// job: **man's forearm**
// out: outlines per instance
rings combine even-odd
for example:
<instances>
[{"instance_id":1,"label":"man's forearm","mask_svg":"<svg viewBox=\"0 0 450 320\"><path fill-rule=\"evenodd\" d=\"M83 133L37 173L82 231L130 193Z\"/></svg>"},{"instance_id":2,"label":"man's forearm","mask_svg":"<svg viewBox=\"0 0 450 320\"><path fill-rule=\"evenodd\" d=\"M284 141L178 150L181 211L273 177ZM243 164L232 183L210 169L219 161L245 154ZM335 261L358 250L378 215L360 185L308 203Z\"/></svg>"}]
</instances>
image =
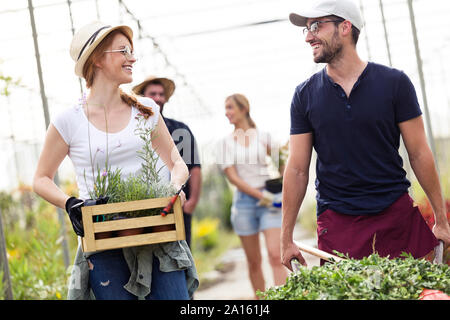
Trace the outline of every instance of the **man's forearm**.
<instances>
[{"instance_id":1,"label":"man's forearm","mask_svg":"<svg viewBox=\"0 0 450 320\"><path fill-rule=\"evenodd\" d=\"M427 149L419 155L410 159L410 163L419 183L430 201L432 207L435 214L436 223L447 223L446 210L437 172L431 151Z\"/></svg>"},{"instance_id":2,"label":"man's forearm","mask_svg":"<svg viewBox=\"0 0 450 320\"><path fill-rule=\"evenodd\" d=\"M200 167L195 167L190 170L190 175L191 175L189 183L190 194L190 198L188 199L192 199L196 205L199 200L201 189L202 180Z\"/></svg>"},{"instance_id":3,"label":"man's forearm","mask_svg":"<svg viewBox=\"0 0 450 320\"><path fill-rule=\"evenodd\" d=\"M283 208L281 237L282 241L292 241L293 237L293 232L298 214L300 208L306 193L309 177L309 171L301 171L287 166L283 178L283 203L282 208Z\"/></svg>"}]
</instances>

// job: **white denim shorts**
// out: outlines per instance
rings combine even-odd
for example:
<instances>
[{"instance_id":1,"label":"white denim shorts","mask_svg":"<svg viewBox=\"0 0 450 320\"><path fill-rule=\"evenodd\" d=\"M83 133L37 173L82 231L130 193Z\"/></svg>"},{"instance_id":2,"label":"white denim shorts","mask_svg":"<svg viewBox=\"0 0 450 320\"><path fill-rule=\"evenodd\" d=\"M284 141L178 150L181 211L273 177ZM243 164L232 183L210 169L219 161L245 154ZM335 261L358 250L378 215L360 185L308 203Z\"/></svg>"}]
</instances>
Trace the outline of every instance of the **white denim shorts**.
<instances>
[{"instance_id":1,"label":"white denim shorts","mask_svg":"<svg viewBox=\"0 0 450 320\"><path fill-rule=\"evenodd\" d=\"M257 206L258 199L239 191L235 191L233 199L233 202L231 210L231 222L233 229L238 235L243 236L252 235L264 230L272 228L281 228L281 220L282 216L281 209L273 207L272 209L264 206Z\"/></svg>"}]
</instances>

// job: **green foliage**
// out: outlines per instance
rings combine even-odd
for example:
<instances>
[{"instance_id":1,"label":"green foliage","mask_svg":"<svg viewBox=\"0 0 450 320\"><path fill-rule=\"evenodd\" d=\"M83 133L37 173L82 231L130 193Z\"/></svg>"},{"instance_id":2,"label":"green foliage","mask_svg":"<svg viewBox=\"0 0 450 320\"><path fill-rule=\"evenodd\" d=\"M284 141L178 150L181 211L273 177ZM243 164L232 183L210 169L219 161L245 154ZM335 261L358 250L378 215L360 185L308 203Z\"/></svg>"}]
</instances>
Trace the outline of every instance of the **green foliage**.
<instances>
[{"instance_id":1,"label":"green foliage","mask_svg":"<svg viewBox=\"0 0 450 320\"><path fill-rule=\"evenodd\" d=\"M106 167L103 171L97 166L97 174L94 181L94 189L88 191L91 199L97 199L104 196L108 196L111 198L115 198L117 195L117 188L121 181L121 169L112 170L110 166L106 166ZM84 173L85 179L86 182L86 173Z\"/></svg>"},{"instance_id":2,"label":"green foliage","mask_svg":"<svg viewBox=\"0 0 450 320\"><path fill-rule=\"evenodd\" d=\"M197 223L203 221L195 219L197 220L193 220L192 229L193 232L192 237L191 249L193 257L195 261L195 265L200 278L200 286L206 284L203 280L203 275L221 266L221 258L224 253L231 248L235 248L240 246L240 238L232 231L230 231L219 228L214 229L214 231L203 237L199 237L194 230Z\"/></svg>"},{"instance_id":3,"label":"green foliage","mask_svg":"<svg viewBox=\"0 0 450 320\"><path fill-rule=\"evenodd\" d=\"M177 192L172 185L162 182L158 172L162 169L156 170L159 157L152 147L152 129L147 125L145 117L141 114L137 115L138 124L134 134L139 136L143 142L142 149L137 152L138 157L143 160L139 172L126 178L122 178L122 173L120 168L112 169L109 164L109 155L107 146L107 154L105 166L103 170L97 167L97 173L94 179L94 188L88 192L92 199L96 199L103 196L109 197L109 203L116 203L173 196ZM106 220L114 219L116 217L134 217L159 214L160 209L152 209L125 213L106 215ZM95 163L95 155L92 164ZM108 146L108 141L105 145Z\"/></svg>"},{"instance_id":4,"label":"green foliage","mask_svg":"<svg viewBox=\"0 0 450 320\"><path fill-rule=\"evenodd\" d=\"M138 120L138 125L135 130L135 134L137 134L144 143L142 149L138 151L138 157L142 159L140 179L141 177L143 184L149 184L155 182L159 183L160 181L159 171L163 168L162 167L158 170L156 170L156 166L159 158L152 146L152 141L155 137L152 137L152 129L146 125L144 116L140 114L137 118Z\"/></svg>"},{"instance_id":5,"label":"green foliage","mask_svg":"<svg viewBox=\"0 0 450 320\"><path fill-rule=\"evenodd\" d=\"M9 76L2 75L4 74L0 72L0 80L2 84L2 87L0 87L0 95L8 96L11 94L10 87L19 86L20 84L20 80L16 80Z\"/></svg>"},{"instance_id":6,"label":"green foliage","mask_svg":"<svg viewBox=\"0 0 450 320\"><path fill-rule=\"evenodd\" d=\"M280 172L283 172L286 165L289 154L289 142L284 143L286 144L280 146L277 154L271 154L271 160L277 169L281 169Z\"/></svg>"},{"instance_id":7,"label":"green foliage","mask_svg":"<svg viewBox=\"0 0 450 320\"><path fill-rule=\"evenodd\" d=\"M7 193L1 190L0 195L0 209L2 214L4 226L5 226L5 230L13 226L15 222L19 221L19 217L17 215L17 210L16 210L19 204L13 199L12 195Z\"/></svg>"},{"instance_id":8,"label":"green foliage","mask_svg":"<svg viewBox=\"0 0 450 320\"><path fill-rule=\"evenodd\" d=\"M32 213L34 223L22 227L17 223L13 224L11 228L5 229L5 234L14 299L31 300L57 300L66 298L70 272L64 267L60 228L55 207L41 199L35 199ZM239 238L233 233L218 229L213 230L214 246L209 248L211 238L206 242L207 250L201 245L193 245L192 252L200 278L202 274L213 269L219 261L222 254L232 246L239 246ZM71 229L69 220L66 216L66 226L68 226L68 236L71 260L74 258L77 246L77 238ZM0 292L5 289L0 282Z\"/></svg>"},{"instance_id":9,"label":"green foliage","mask_svg":"<svg viewBox=\"0 0 450 320\"><path fill-rule=\"evenodd\" d=\"M204 251L208 251L212 249L218 245L219 239L219 231L218 227L220 220L217 218L207 218L200 219L193 218L192 223L192 245L198 250Z\"/></svg>"},{"instance_id":10,"label":"green foliage","mask_svg":"<svg viewBox=\"0 0 450 320\"><path fill-rule=\"evenodd\" d=\"M172 185L161 182L153 181L149 183L144 183L141 175L133 175L124 180L120 180L115 189L115 196L110 199L110 203L124 202L148 199L167 197L174 195L176 191ZM160 209L156 208L154 209L135 211L124 214L120 212L120 216L133 217L155 215L160 214ZM111 218L118 215L110 215Z\"/></svg>"},{"instance_id":11,"label":"green foliage","mask_svg":"<svg viewBox=\"0 0 450 320\"><path fill-rule=\"evenodd\" d=\"M233 192L224 176L216 166L202 166L202 187L200 199L195 210L195 215L197 218L216 217L220 219L220 226L228 230L231 230L231 225L230 218L233 194Z\"/></svg>"},{"instance_id":12,"label":"green foliage","mask_svg":"<svg viewBox=\"0 0 450 320\"><path fill-rule=\"evenodd\" d=\"M132 175L125 180L121 180L116 187L116 196L110 202L122 202L139 200L153 198L168 197L172 195L176 192L175 188L171 185L161 182L156 182L154 181L147 184L142 182L142 177L139 175Z\"/></svg>"},{"instance_id":13,"label":"green foliage","mask_svg":"<svg viewBox=\"0 0 450 320\"><path fill-rule=\"evenodd\" d=\"M400 258L390 259L386 257L381 257L376 253L359 260L347 258L337 263L327 263L321 267L315 266L310 269L301 265L299 271L290 275L287 280L285 285L271 288L266 291L257 293L261 298L269 300L365 300L416 300L424 288L440 290L450 295L450 266L443 264L434 264L423 259L415 259L410 255L405 254Z\"/></svg>"},{"instance_id":14,"label":"green foliage","mask_svg":"<svg viewBox=\"0 0 450 320\"><path fill-rule=\"evenodd\" d=\"M34 300L45 299L63 299L67 293L67 280L69 275L66 271L63 261L63 252L62 252L60 227L55 208L44 200L39 200L38 210L33 213L36 215L35 224L31 227L22 228L17 224L12 228L5 230L6 241L9 267L11 278L14 299L30 299ZM77 243L75 236L70 232L69 243L72 258L74 256ZM70 225L69 220L65 225Z\"/></svg>"},{"instance_id":15,"label":"green foliage","mask_svg":"<svg viewBox=\"0 0 450 320\"><path fill-rule=\"evenodd\" d=\"M6 289L4 284L3 281L2 282L4 272L3 271L3 266L4 265L0 264L0 300L4 300L5 299Z\"/></svg>"}]
</instances>

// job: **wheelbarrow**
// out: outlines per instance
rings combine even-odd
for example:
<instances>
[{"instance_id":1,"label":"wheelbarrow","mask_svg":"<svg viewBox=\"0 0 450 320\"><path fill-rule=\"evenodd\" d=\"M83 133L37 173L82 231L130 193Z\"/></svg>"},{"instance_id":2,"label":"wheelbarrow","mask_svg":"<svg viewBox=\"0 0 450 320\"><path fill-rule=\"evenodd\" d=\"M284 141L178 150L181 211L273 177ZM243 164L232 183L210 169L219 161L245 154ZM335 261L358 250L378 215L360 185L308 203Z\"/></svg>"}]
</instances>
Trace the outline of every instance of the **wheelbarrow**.
<instances>
[{"instance_id":1,"label":"wheelbarrow","mask_svg":"<svg viewBox=\"0 0 450 320\"><path fill-rule=\"evenodd\" d=\"M294 242L300 250L325 260L332 263L337 262L344 260L344 258L340 257L296 241ZM424 289L418 298L421 300L450 300L450 296L438 290ZM432 263L436 264L443 264L443 257L444 245L443 241L439 241L439 244L434 248L435 256ZM293 258L291 261L291 267L294 273L300 270L301 266L297 259Z\"/></svg>"}]
</instances>

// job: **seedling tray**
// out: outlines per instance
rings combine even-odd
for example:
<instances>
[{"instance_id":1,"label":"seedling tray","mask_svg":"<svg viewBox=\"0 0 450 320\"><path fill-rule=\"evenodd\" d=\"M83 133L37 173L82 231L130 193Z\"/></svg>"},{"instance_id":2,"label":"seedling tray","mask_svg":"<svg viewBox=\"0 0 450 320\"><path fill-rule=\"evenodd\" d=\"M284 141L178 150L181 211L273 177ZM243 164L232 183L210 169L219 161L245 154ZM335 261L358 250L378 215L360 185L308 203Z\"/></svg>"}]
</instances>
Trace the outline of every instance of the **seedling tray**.
<instances>
[{"instance_id":1,"label":"seedling tray","mask_svg":"<svg viewBox=\"0 0 450 320\"><path fill-rule=\"evenodd\" d=\"M165 216L158 215L129 218L124 218L109 221L95 222L96 216L129 212L148 209L164 208L172 198L168 197L134 201L82 207L82 213L84 232L84 237L82 237L82 248L84 252L91 252L160 243L185 240L185 233L183 215L180 199L178 198L174 204L172 211ZM127 230L138 228L143 228L142 233L124 236L117 236L118 231ZM165 231L157 231L155 227L173 225L176 229ZM103 234L110 232L111 236L97 240L95 234Z\"/></svg>"}]
</instances>

